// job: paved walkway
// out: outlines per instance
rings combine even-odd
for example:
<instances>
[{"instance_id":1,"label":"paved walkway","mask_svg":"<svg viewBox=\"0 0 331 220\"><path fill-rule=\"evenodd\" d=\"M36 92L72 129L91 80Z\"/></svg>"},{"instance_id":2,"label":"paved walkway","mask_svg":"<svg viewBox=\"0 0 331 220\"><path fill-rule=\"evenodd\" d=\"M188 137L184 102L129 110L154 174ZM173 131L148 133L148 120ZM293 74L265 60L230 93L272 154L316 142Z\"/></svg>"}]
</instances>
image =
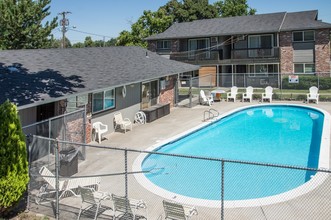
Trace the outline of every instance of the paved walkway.
<instances>
[{"instance_id":1,"label":"paved walkway","mask_svg":"<svg viewBox=\"0 0 331 220\"><path fill-rule=\"evenodd\" d=\"M170 114L151 123L143 125L135 125L132 131L125 133L117 132L106 135L107 140L103 140L101 144L94 142L90 144L97 146L106 146L142 150L190 129L203 123L204 110L205 111L212 107L222 114L239 107L260 104L257 102L250 103L234 102L217 102L212 106L196 106L190 109L186 108L172 108ZM324 183L324 187L319 189L302 199L298 198L290 201L279 204L249 208L238 208L226 209L224 213L224 219L265 219L323 219L331 216L331 180L329 179ZM87 157L85 161L79 164L80 175L95 173L109 173L120 172L124 170L123 152L91 148L87 150ZM142 199L147 203L148 209L148 219L160 219L163 212L162 203L162 198L152 193L139 185L133 176L130 176L128 184L130 197ZM119 176L103 177L101 185L101 190L124 195L124 176ZM75 198L72 197L61 200L61 219L73 218L77 218L78 210L80 206L80 198ZM201 207L197 207L199 212L198 219L220 219L221 214L220 209ZM331 113L331 103L326 103L320 102L320 104L309 104L309 105L323 109ZM139 155L137 154L128 154L128 169L131 170L133 160ZM101 218L107 218L113 213L107 210ZM307 105L302 102L287 102L293 104L298 104ZM105 204L111 207L110 201ZM41 205L37 209L44 209ZM50 207L46 204L44 208ZM276 103L285 103L283 102L273 102Z\"/></svg>"}]
</instances>

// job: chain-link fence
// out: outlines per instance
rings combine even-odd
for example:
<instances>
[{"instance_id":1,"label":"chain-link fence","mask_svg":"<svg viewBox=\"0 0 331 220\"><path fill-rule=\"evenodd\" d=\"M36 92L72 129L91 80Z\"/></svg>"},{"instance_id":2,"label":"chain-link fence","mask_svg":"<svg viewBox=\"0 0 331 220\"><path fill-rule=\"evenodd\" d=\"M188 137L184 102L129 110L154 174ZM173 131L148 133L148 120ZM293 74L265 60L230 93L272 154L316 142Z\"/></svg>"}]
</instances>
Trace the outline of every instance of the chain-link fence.
<instances>
[{"instance_id":1,"label":"chain-link fence","mask_svg":"<svg viewBox=\"0 0 331 220\"><path fill-rule=\"evenodd\" d=\"M310 87L315 86L319 89L319 101L331 101L331 80L329 73L323 73L292 75L286 75L278 73L221 73L217 74L210 74L205 76L190 78L186 78L180 79L179 93L180 101L178 105L180 107L193 107L199 104L199 91L204 90L209 95L208 93L216 89L221 89L223 91L217 99L226 99L227 94L232 86L236 86L239 88L237 97L239 101L248 86L252 86L254 88L253 99L261 102L262 94L267 86L271 86L273 89L273 100L300 101L306 102Z\"/></svg>"},{"instance_id":2,"label":"chain-link fence","mask_svg":"<svg viewBox=\"0 0 331 220\"><path fill-rule=\"evenodd\" d=\"M85 143L86 137L86 131L87 125L85 108L74 111L58 116L23 127L22 129L26 136L30 139L34 135L50 138L74 142ZM29 151L29 156L30 162L44 158L48 158L51 153L53 153L48 141L38 140L43 143L33 143ZM66 148L62 148L62 152L64 156L68 156L76 153L77 149L73 149L73 147L69 146ZM80 149L79 156L83 159L85 156L85 148Z\"/></svg>"},{"instance_id":3,"label":"chain-link fence","mask_svg":"<svg viewBox=\"0 0 331 220\"><path fill-rule=\"evenodd\" d=\"M321 219L330 219L331 213L331 171L312 168L211 158L145 151L107 146L89 145L34 136L30 146L36 148L44 148L46 142L51 150L47 160L41 158L30 163L29 209L58 219L73 219L79 217L83 219L90 219L96 216L101 219L134 219L163 219L175 215L179 218L184 213L192 215L192 219ZM86 158L83 162L77 157L69 162L60 153L64 147L66 150L69 146L78 149L86 147Z\"/></svg>"}]
</instances>

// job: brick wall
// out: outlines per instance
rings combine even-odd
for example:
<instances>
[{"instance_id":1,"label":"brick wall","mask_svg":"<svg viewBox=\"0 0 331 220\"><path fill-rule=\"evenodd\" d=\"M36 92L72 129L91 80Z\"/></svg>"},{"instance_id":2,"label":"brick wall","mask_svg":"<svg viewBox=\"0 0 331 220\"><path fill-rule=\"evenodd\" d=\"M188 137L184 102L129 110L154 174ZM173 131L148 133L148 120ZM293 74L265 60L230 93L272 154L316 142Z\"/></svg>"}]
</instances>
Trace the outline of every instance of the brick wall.
<instances>
[{"instance_id":1,"label":"brick wall","mask_svg":"<svg viewBox=\"0 0 331 220\"><path fill-rule=\"evenodd\" d=\"M159 102L163 104L165 104L170 103L170 107L173 107L174 105L175 99L174 101L175 86L176 80L176 76L170 76L166 83L166 87L165 89L160 91Z\"/></svg>"},{"instance_id":2,"label":"brick wall","mask_svg":"<svg viewBox=\"0 0 331 220\"><path fill-rule=\"evenodd\" d=\"M179 50L179 41L177 38L176 40L172 40L171 43L171 52L178 52Z\"/></svg>"},{"instance_id":3,"label":"brick wall","mask_svg":"<svg viewBox=\"0 0 331 220\"><path fill-rule=\"evenodd\" d=\"M155 40L151 41L148 41L148 45L147 48L149 51L156 52L157 46L157 41Z\"/></svg>"},{"instance_id":4,"label":"brick wall","mask_svg":"<svg viewBox=\"0 0 331 220\"><path fill-rule=\"evenodd\" d=\"M322 29L324 30L319 30L315 31L315 71L319 73L330 73L330 33L329 35L330 31L329 29Z\"/></svg>"},{"instance_id":5,"label":"brick wall","mask_svg":"<svg viewBox=\"0 0 331 220\"><path fill-rule=\"evenodd\" d=\"M293 55L292 36L292 32L281 32L279 35L280 56L280 70L281 74L288 74L293 73Z\"/></svg>"}]
</instances>

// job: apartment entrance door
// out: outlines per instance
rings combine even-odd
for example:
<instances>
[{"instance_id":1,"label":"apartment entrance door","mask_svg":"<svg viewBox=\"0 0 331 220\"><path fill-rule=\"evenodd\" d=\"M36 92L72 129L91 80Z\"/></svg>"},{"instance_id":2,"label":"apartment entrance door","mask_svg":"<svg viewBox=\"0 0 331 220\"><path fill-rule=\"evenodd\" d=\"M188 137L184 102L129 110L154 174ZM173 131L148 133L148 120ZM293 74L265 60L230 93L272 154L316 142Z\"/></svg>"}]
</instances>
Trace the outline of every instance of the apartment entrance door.
<instances>
[{"instance_id":1,"label":"apartment entrance door","mask_svg":"<svg viewBox=\"0 0 331 220\"><path fill-rule=\"evenodd\" d=\"M153 105L156 105L157 103L158 94L159 94L158 80L153 81L142 83L142 96L141 109L145 109Z\"/></svg>"}]
</instances>

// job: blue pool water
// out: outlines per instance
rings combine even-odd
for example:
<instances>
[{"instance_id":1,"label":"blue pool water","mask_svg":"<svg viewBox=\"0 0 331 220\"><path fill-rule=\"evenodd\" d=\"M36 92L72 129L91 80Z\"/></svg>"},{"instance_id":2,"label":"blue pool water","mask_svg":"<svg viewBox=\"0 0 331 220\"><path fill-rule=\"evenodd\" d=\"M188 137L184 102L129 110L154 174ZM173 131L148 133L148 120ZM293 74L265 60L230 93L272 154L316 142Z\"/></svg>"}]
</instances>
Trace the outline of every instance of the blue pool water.
<instances>
[{"instance_id":1,"label":"blue pool water","mask_svg":"<svg viewBox=\"0 0 331 220\"><path fill-rule=\"evenodd\" d=\"M304 167L317 168L318 163L324 115L320 112L309 108L300 107L275 105L271 106L252 107L232 114L176 141L158 148L158 152L235 160L287 165ZM153 154L145 158L142 164L142 170L155 170L144 175L156 185L168 191L185 196L202 199L217 200L221 199L221 175L222 171L221 162L215 161L157 155ZM260 198L282 193L297 187L308 181L314 173L298 170L226 162L224 166L224 199L229 200L236 200Z\"/></svg>"}]
</instances>

